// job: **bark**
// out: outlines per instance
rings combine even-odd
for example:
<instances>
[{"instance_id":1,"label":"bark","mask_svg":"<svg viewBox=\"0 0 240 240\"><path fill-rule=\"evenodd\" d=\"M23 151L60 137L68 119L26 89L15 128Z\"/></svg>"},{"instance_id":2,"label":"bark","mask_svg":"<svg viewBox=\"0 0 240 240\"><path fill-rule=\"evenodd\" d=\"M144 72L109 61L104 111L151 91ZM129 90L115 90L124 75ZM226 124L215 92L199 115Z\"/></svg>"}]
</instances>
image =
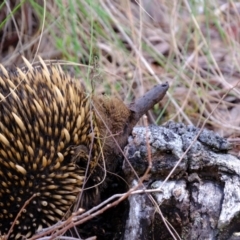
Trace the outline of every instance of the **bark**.
<instances>
[{"instance_id":1,"label":"bark","mask_svg":"<svg viewBox=\"0 0 240 240\"><path fill-rule=\"evenodd\" d=\"M126 223L124 235L124 240L133 239L173 239L162 220L151 199L152 196L159 206L164 217L172 226L181 238L179 239L212 239L216 240L235 239L240 239L240 161L238 157L230 154L229 151L231 147L227 141L211 131L203 130L195 142L194 139L199 132L199 128L176 123L170 122L164 126L150 126L148 129L144 127L135 127L131 135L128 140L128 144L125 148L125 154L128 160L123 162L123 169L127 182L132 186L137 184L138 180L131 167L132 166L139 177L143 175L148 166L148 159L146 139L148 133L147 141L150 145L151 151L152 165L151 172L144 184L143 188L148 189L159 189L154 193L146 193L131 195L129 199L130 208ZM167 182L163 184L163 182L173 168L191 144L192 145Z\"/></svg>"}]
</instances>

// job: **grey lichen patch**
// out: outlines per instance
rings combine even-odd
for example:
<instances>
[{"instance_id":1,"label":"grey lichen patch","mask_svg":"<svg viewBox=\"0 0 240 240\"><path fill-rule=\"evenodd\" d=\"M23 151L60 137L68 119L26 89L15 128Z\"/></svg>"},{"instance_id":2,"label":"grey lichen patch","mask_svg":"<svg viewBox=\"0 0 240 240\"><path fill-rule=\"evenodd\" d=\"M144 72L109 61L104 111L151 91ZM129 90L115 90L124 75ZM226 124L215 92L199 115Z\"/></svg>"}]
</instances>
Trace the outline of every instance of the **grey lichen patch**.
<instances>
[{"instance_id":1,"label":"grey lichen patch","mask_svg":"<svg viewBox=\"0 0 240 240\"><path fill-rule=\"evenodd\" d=\"M124 240L125 239L142 239L143 234L146 238L144 239L150 239L146 237L150 234L147 230L149 226L151 226L153 220L154 210L151 206L150 201L145 195L139 194L134 194L129 197L130 210L129 212L128 221L127 219L125 230L126 228ZM138 184L135 180L132 182L132 186L136 186Z\"/></svg>"},{"instance_id":2,"label":"grey lichen patch","mask_svg":"<svg viewBox=\"0 0 240 240\"><path fill-rule=\"evenodd\" d=\"M159 205L165 200L167 200L173 197L178 201L180 202L184 201L189 198L187 189L186 188L186 181L181 180L179 181L168 181L165 183L162 182L164 181L155 181L155 182L151 184L151 188L158 190L160 191L152 194L156 197L156 199Z\"/></svg>"},{"instance_id":3,"label":"grey lichen patch","mask_svg":"<svg viewBox=\"0 0 240 240\"><path fill-rule=\"evenodd\" d=\"M134 143L145 147L146 148L141 150L145 151L147 146L146 144L147 140L152 148L152 153L154 153L157 151L170 152L179 157L183 154L182 147L182 141L180 136L176 134L172 131L166 128L162 127L158 127L154 125L152 125L148 128L142 127L138 127L134 128L132 132L132 136L129 137L129 142L134 141ZM138 138L135 137L137 136Z\"/></svg>"},{"instance_id":4,"label":"grey lichen patch","mask_svg":"<svg viewBox=\"0 0 240 240\"><path fill-rule=\"evenodd\" d=\"M222 205L222 210L219 218L218 225L218 229L222 229L228 225L233 219L236 216L240 213L240 177L238 176L231 177L225 174L222 177L222 181L226 182L225 183L224 192L224 197Z\"/></svg>"},{"instance_id":5,"label":"grey lichen patch","mask_svg":"<svg viewBox=\"0 0 240 240\"><path fill-rule=\"evenodd\" d=\"M178 174L181 167L184 171L188 168L194 170L200 167L216 165L216 159L219 159L218 163L224 168L225 162L221 159L225 159L227 150L231 149L231 144L225 139L216 134L211 131L205 130L202 131L197 139L195 138L199 133L200 129L193 126L185 126L184 124L170 122L161 127L151 125L148 128L144 127L135 127L131 135L128 140L129 143L125 149L126 156L134 167L141 175L148 166L147 143L151 146L151 157L153 162L152 173L159 173L160 168L164 177L168 170L173 167L180 158L183 158L175 173ZM125 162L123 167L125 172L131 173L132 171L127 162ZM235 163L231 161L236 171L239 171ZM188 152L184 155L184 153L189 147L190 145L191 147ZM231 155L228 156L231 160ZM163 172L165 168L166 172Z\"/></svg>"},{"instance_id":6,"label":"grey lichen patch","mask_svg":"<svg viewBox=\"0 0 240 240\"><path fill-rule=\"evenodd\" d=\"M128 141L129 143L125 149L125 153L128 161L124 161L124 165L123 167L125 174L132 174L132 170L128 162L129 161L135 169L140 175L143 174L147 167L149 158L147 149L150 145L152 163L153 163L151 171L152 174L157 174L161 172L162 176L166 176L179 159L183 154L183 143L181 137L172 131L164 127L150 126L148 128L142 127L136 127L133 129L132 136L129 137ZM187 165L184 157L182 163L180 164L182 169L186 169ZM178 168L175 173L179 173ZM164 169L166 171L160 171Z\"/></svg>"},{"instance_id":7,"label":"grey lichen patch","mask_svg":"<svg viewBox=\"0 0 240 240\"><path fill-rule=\"evenodd\" d=\"M144 183L147 188L156 188L156 192L153 195L164 215L183 239L216 239L221 240L230 239L234 232L240 232L240 162L239 158L228 153L231 148L231 144L225 139L211 131L205 129L201 132L198 128L177 123L170 122L165 125L160 127L152 126L148 128L140 127L135 127L132 134L128 140L129 142L125 149L125 155L129 161L124 161L123 168L127 181L132 182L136 177L129 166L131 164L139 176L143 175L148 166L150 157L152 161L152 167L149 176ZM154 218L153 222L158 225L153 229L159 229L156 236L163 236L158 239L166 239L171 235L165 235L167 230L163 227L163 222ZM166 183L162 184L170 172L177 163L179 164ZM148 156L147 149L147 142L150 147L151 156ZM143 197L148 195L144 193L141 197L141 202L144 202ZM140 223L139 227L144 227ZM189 148L188 152L185 151ZM182 158L181 162L178 161Z\"/></svg>"},{"instance_id":8,"label":"grey lichen patch","mask_svg":"<svg viewBox=\"0 0 240 240\"><path fill-rule=\"evenodd\" d=\"M203 129L200 134L197 141L194 143L191 150L194 151L200 148L200 144L205 146L213 151L219 152L223 152L227 151L231 149L231 145L228 141L212 131L205 129ZM176 123L171 121L166 124L164 126L170 130L170 129L175 133L182 137L184 145L184 149L186 150L190 144L192 144L193 141L197 134L199 133L200 129L196 127L191 125L187 126L182 123Z\"/></svg>"},{"instance_id":9,"label":"grey lichen patch","mask_svg":"<svg viewBox=\"0 0 240 240\"><path fill-rule=\"evenodd\" d=\"M203 149L201 152L189 154L189 162L192 163L188 165L190 170L199 169L203 167L210 167L212 166L217 167L218 170L222 172L230 172L235 174L240 175L240 162L239 158L228 153L217 153L212 151L206 150Z\"/></svg>"}]
</instances>

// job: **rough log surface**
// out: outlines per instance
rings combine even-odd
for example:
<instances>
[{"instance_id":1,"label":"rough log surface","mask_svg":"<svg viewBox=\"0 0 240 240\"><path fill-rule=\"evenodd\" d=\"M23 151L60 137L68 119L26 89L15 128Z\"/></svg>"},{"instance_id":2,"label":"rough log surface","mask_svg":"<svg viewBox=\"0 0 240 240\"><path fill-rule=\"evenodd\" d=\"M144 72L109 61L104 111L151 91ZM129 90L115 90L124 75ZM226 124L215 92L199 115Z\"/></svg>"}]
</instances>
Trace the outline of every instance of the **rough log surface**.
<instances>
[{"instance_id":1,"label":"rough log surface","mask_svg":"<svg viewBox=\"0 0 240 240\"><path fill-rule=\"evenodd\" d=\"M181 239L215 239L219 240L234 239L240 239L240 162L239 158L228 153L231 147L227 141L211 131L203 130L196 141L192 142L199 132L198 128L177 123L170 122L163 126L150 126L148 129L144 127L135 127L125 149L125 153L127 158L139 176L143 175L148 165L148 160L146 138L146 130L148 135L148 141L151 148L152 166L151 173L144 185L145 189L159 189L159 191L152 193L135 194L129 197L130 210L125 229L124 239L173 239L163 222L152 201L151 196L156 200L165 218L177 232ZM132 186L137 184L137 179L132 170L128 162L124 160L123 169L128 183ZM193 145L179 164L169 180L164 184L162 184L169 173L190 145Z\"/></svg>"}]
</instances>

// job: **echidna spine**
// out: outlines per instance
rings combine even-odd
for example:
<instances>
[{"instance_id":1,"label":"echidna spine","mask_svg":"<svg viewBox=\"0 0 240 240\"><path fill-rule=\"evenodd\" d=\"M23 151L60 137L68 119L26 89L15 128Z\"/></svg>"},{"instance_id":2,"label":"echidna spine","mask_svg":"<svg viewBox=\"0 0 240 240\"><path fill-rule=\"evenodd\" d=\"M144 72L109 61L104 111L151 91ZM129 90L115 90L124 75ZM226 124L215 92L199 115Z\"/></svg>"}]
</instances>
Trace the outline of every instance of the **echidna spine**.
<instances>
[{"instance_id":1,"label":"echidna spine","mask_svg":"<svg viewBox=\"0 0 240 240\"><path fill-rule=\"evenodd\" d=\"M14 226L9 239L20 239L24 236L29 237L42 228L49 226L61 220L74 203L83 186L85 171L89 157L94 164L90 164L90 172L96 167L99 153L98 139L98 129L92 117L89 98L79 84L63 72L60 66L56 65L47 66L41 58L39 66L34 67L24 58L27 69L22 70L18 68L11 72L0 66L0 188L0 235L7 234L14 220L25 203L35 194L35 196L21 213ZM94 144L93 151L89 152L90 144ZM80 146L81 151L77 153L76 149Z\"/></svg>"}]
</instances>

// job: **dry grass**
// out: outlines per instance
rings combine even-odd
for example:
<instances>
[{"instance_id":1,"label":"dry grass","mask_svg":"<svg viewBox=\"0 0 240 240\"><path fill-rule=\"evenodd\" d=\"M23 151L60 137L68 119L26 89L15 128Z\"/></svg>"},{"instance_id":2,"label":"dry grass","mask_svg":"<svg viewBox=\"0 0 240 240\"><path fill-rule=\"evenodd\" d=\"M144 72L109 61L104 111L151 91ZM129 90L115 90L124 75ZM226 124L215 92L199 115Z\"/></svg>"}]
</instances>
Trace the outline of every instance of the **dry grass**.
<instances>
[{"instance_id":1,"label":"dry grass","mask_svg":"<svg viewBox=\"0 0 240 240\"><path fill-rule=\"evenodd\" d=\"M170 119L196 125L200 127L206 118L208 118L206 127L210 128L224 136L234 138L239 136L239 89L238 85L239 77L239 51L240 29L239 3L232 1L226 3L222 1L186 1L167 1L153 0L150 5L148 0L134 1L87 1L75 0L69 1L52 1L24 1L16 3L16 1L6 1L0 7L1 30L0 59L1 63L6 66L21 65L21 55L34 62L38 54L44 59L63 59L75 66L70 69L84 81L90 90L89 77L94 78L96 91L119 96L128 102L141 95L154 84L167 81L171 84L171 88L163 105L156 106L149 117L152 122L161 123ZM97 70L91 74L88 65L94 65ZM86 66L80 66L72 63L81 63Z\"/></svg>"}]
</instances>

